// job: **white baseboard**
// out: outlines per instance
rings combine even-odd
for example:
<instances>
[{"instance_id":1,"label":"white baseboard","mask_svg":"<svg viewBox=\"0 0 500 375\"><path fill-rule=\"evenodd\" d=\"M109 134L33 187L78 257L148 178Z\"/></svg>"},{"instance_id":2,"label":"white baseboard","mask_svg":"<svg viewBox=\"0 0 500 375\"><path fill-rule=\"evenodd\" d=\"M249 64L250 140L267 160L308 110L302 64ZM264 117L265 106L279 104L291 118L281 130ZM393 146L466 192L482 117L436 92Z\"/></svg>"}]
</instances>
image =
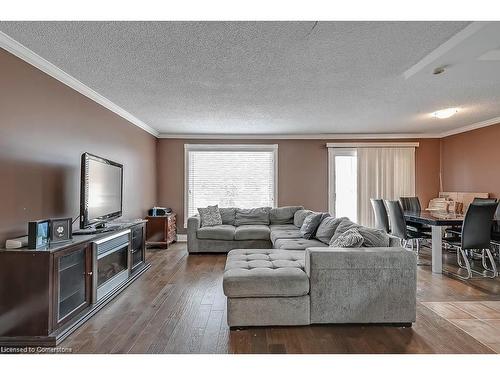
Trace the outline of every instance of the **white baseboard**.
<instances>
[{"instance_id":1,"label":"white baseboard","mask_svg":"<svg viewBox=\"0 0 500 375\"><path fill-rule=\"evenodd\" d=\"M177 234L177 242L187 242L187 234Z\"/></svg>"}]
</instances>

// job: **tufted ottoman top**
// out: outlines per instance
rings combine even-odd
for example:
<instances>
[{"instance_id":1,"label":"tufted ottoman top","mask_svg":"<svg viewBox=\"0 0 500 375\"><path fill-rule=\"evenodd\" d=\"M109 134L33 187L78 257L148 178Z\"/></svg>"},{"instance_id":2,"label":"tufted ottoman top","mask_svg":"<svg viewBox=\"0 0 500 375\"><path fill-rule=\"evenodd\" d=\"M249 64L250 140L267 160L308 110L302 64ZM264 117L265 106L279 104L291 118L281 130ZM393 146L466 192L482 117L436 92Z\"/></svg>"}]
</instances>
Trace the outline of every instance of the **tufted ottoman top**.
<instances>
[{"instance_id":1,"label":"tufted ottoman top","mask_svg":"<svg viewBox=\"0 0 500 375\"><path fill-rule=\"evenodd\" d=\"M307 295L309 291L309 279L304 270L304 251L296 251L269 249L236 249L229 252L227 257L223 281L224 294L229 297L290 297Z\"/></svg>"}]
</instances>

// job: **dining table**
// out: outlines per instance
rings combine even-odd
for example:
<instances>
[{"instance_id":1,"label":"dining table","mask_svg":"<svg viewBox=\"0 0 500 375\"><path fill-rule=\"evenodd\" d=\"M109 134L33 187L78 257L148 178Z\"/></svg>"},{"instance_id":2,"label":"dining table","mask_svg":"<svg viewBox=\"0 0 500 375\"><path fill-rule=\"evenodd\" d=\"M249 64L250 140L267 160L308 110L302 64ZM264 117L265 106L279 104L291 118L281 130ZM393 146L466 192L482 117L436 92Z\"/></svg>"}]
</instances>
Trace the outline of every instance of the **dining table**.
<instances>
[{"instance_id":1,"label":"dining table","mask_svg":"<svg viewBox=\"0 0 500 375\"><path fill-rule=\"evenodd\" d=\"M442 246L443 232L445 227L456 226L461 226L463 223L465 215L463 214L434 210L427 210L423 211L405 211L404 214L407 223L418 223L430 226L431 228L432 256L432 273L442 273ZM493 219L491 237L492 243L494 243L498 246L500 246L500 205Z\"/></svg>"},{"instance_id":2,"label":"dining table","mask_svg":"<svg viewBox=\"0 0 500 375\"><path fill-rule=\"evenodd\" d=\"M430 211L424 210L422 211L405 211L404 214L407 223L418 223L430 226L431 230L432 256L432 273L442 273L442 240L444 227L457 226L461 226L465 216L461 214L439 211Z\"/></svg>"}]
</instances>

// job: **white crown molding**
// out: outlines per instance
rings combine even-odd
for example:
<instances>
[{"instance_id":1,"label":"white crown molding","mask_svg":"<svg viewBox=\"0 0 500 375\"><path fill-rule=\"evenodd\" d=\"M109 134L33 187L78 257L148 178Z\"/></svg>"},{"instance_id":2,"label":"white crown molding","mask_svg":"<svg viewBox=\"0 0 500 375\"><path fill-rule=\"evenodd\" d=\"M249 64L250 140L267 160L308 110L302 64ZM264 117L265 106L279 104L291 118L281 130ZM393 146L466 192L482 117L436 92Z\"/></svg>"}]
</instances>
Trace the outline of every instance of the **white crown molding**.
<instances>
[{"instance_id":1,"label":"white crown molding","mask_svg":"<svg viewBox=\"0 0 500 375\"><path fill-rule=\"evenodd\" d=\"M376 140L389 139L413 139L444 138L453 135L458 134L493 125L500 124L500 117L496 117L491 119L485 120L458 128L438 133L370 133L347 133L301 134L234 134L230 135L218 134L174 134L160 133L157 138L164 139L185 139L194 140L198 139L205 140L298 140L326 140L330 139L335 140L359 140L367 140L372 139Z\"/></svg>"},{"instance_id":2,"label":"white crown molding","mask_svg":"<svg viewBox=\"0 0 500 375\"><path fill-rule=\"evenodd\" d=\"M458 128L443 132L440 134L440 138L442 138L462 133L493 125L500 124L500 117L496 117L491 119L479 122Z\"/></svg>"},{"instance_id":3,"label":"white crown molding","mask_svg":"<svg viewBox=\"0 0 500 375\"><path fill-rule=\"evenodd\" d=\"M159 132L111 101L84 84L23 45L4 33L0 31L0 47L54 78L92 100L118 115L131 123L158 138Z\"/></svg>"},{"instance_id":4,"label":"white crown molding","mask_svg":"<svg viewBox=\"0 0 500 375\"><path fill-rule=\"evenodd\" d=\"M158 138L163 139L188 139L192 140L197 139L228 140L260 140L306 140L308 139L313 140L317 139L322 140L332 139L336 140L347 139L410 139L433 138L440 138L440 133L409 133L379 134L355 133L349 134L345 133L305 134L234 134L230 135L220 134L174 134L160 133Z\"/></svg>"}]
</instances>

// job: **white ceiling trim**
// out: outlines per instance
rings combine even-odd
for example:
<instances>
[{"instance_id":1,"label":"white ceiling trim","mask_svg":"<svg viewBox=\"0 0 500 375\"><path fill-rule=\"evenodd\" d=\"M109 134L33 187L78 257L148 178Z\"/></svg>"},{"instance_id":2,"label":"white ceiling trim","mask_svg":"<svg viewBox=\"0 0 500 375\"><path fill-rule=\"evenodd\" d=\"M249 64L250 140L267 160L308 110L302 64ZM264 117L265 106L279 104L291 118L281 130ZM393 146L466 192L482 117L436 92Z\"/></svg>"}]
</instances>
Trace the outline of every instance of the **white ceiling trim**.
<instances>
[{"instance_id":1,"label":"white ceiling trim","mask_svg":"<svg viewBox=\"0 0 500 375\"><path fill-rule=\"evenodd\" d=\"M230 139L253 139L257 140L280 139L284 140L291 139L302 140L313 139L334 139L338 140L347 139L413 139L436 138L444 138L449 136L466 132L489 126L500 124L500 116L490 119L440 133L375 133L371 134L365 133L347 133L303 134L176 134L160 133L157 137L161 139Z\"/></svg>"},{"instance_id":2,"label":"white ceiling trim","mask_svg":"<svg viewBox=\"0 0 500 375\"><path fill-rule=\"evenodd\" d=\"M328 133L330 134L174 134L160 133L158 138L167 139L230 139L249 139L256 140L261 139L265 140L274 139L295 139L299 140L306 139L400 139L433 138L440 138L440 134L427 133L417 134L405 133L363 134L359 133L349 134L346 133L342 134Z\"/></svg>"},{"instance_id":3,"label":"white ceiling trim","mask_svg":"<svg viewBox=\"0 0 500 375\"><path fill-rule=\"evenodd\" d=\"M0 31L0 47L54 78L92 100L118 115L133 124L158 138L159 132L111 101L84 84L34 52L4 33Z\"/></svg>"},{"instance_id":4,"label":"white ceiling trim","mask_svg":"<svg viewBox=\"0 0 500 375\"><path fill-rule=\"evenodd\" d=\"M457 134L458 134L474 130L481 128L490 126L498 124L500 124L500 117L496 117L491 119L479 122L469 125L455 129L454 129L441 133L439 138L442 138Z\"/></svg>"},{"instance_id":5,"label":"white ceiling trim","mask_svg":"<svg viewBox=\"0 0 500 375\"><path fill-rule=\"evenodd\" d=\"M471 36L490 23L491 22L481 22L473 22L430 53L418 62L403 73L404 78L407 79L426 68L435 61L442 56Z\"/></svg>"}]
</instances>

